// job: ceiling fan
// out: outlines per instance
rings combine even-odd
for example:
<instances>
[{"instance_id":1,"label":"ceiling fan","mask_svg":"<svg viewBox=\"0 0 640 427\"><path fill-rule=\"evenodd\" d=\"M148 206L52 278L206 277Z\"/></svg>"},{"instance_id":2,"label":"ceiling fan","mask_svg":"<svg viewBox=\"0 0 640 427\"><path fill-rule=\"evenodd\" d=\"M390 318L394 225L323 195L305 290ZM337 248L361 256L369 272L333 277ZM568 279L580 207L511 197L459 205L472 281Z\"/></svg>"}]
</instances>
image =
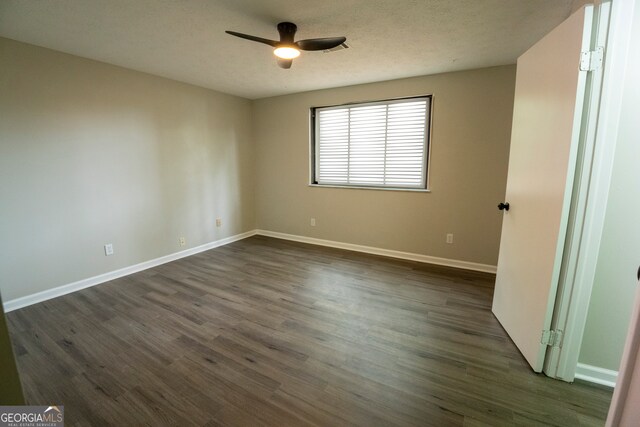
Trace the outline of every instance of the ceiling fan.
<instances>
[{"instance_id":1,"label":"ceiling fan","mask_svg":"<svg viewBox=\"0 0 640 427\"><path fill-rule=\"evenodd\" d=\"M280 40L276 41L232 31L225 31L230 35L265 44L274 47L274 54L278 57L277 64L282 68L287 69L291 68L293 59L299 56L301 50L308 51L316 51L332 49L345 43L347 37L337 37L309 39L301 40L294 42L294 37L297 30L297 26L290 22L281 22L276 26L280 35Z\"/></svg>"}]
</instances>

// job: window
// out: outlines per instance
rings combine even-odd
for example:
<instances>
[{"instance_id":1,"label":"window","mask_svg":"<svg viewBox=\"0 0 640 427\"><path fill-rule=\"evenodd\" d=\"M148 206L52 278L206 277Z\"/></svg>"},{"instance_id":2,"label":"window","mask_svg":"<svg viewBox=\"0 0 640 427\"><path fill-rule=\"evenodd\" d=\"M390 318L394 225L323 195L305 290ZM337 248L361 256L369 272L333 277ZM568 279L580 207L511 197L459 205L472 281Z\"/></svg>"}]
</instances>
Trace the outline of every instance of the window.
<instances>
[{"instance_id":1,"label":"window","mask_svg":"<svg viewBox=\"0 0 640 427\"><path fill-rule=\"evenodd\" d=\"M431 96L317 108L312 109L313 178L312 184L336 186L409 189L426 189L428 156Z\"/></svg>"}]
</instances>

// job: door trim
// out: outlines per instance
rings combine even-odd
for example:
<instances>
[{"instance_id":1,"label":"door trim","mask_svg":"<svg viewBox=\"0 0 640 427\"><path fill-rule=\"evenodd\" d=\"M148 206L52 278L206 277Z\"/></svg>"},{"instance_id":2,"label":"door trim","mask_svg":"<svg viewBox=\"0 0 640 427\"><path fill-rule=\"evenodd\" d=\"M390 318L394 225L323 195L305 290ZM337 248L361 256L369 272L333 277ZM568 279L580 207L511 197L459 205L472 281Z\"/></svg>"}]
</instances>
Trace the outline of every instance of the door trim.
<instances>
[{"instance_id":1,"label":"door trim","mask_svg":"<svg viewBox=\"0 0 640 427\"><path fill-rule=\"evenodd\" d=\"M586 144L591 146L591 154L587 150L583 159L582 184L577 190L576 199L582 203L582 209L577 211L570 229L571 240L566 249L564 270L556 303L553 327L564 331L564 339L561 347L548 349L544 371L546 375L569 382L573 381L575 377L594 279L605 215L617 136L617 129L623 92L621 83L625 72L633 12L633 0L605 0L598 8L594 46L605 46L605 67L591 73L591 94L586 113L585 130Z\"/></svg>"},{"instance_id":2,"label":"door trim","mask_svg":"<svg viewBox=\"0 0 640 427\"><path fill-rule=\"evenodd\" d=\"M547 316L545 322L545 329L565 331L556 324L558 298L565 293L562 278L567 252L566 242L571 239L573 228L573 214L576 182L580 180L581 170L579 162L584 150L583 130L587 124L584 112L589 109L589 71L580 70L579 74L571 143L571 149L567 174L567 182L564 195L564 203L558 236L558 242L556 250L556 258L552 278L552 290L549 296ZM597 14L593 5L584 5L584 22L581 52L590 51L594 32L594 18ZM548 375L545 368L548 364L549 351L559 347L551 346L541 343L539 359L542 363L538 372L542 371Z\"/></svg>"}]
</instances>

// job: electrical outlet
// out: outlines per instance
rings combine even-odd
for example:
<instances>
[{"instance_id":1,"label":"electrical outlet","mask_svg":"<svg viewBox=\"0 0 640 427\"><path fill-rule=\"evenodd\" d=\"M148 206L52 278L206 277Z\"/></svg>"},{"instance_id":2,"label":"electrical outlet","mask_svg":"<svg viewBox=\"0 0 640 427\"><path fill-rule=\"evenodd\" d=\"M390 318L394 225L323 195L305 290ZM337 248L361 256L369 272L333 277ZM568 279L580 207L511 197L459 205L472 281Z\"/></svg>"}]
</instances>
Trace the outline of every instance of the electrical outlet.
<instances>
[{"instance_id":1,"label":"electrical outlet","mask_svg":"<svg viewBox=\"0 0 640 427\"><path fill-rule=\"evenodd\" d=\"M315 218L311 218L310 221L310 225L314 227L316 226L316 220Z\"/></svg>"},{"instance_id":2,"label":"electrical outlet","mask_svg":"<svg viewBox=\"0 0 640 427\"><path fill-rule=\"evenodd\" d=\"M105 244L104 246L105 256L110 256L114 254L113 245L113 244L109 243L111 244Z\"/></svg>"},{"instance_id":3,"label":"electrical outlet","mask_svg":"<svg viewBox=\"0 0 640 427\"><path fill-rule=\"evenodd\" d=\"M186 244L186 239L185 237L181 237L180 236L179 241L180 246L185 246Z\"/></svg>"},{"instance_id":4,"label":"electrical outlet","mask_svg":"<svg viewBox=\"0 0 640 427\"><path fill-rule=\"evenodd\" d=\"M222 223L222 219L220 218L216 218L216 225L217 227L221 227Z\"/></svg>"},{"instance_id":5,"label":"electrical outlet","mask_svg":"<svg viewBox=\"0 0 640 427\"><path fill-rule=\"evenodd\" d=\"M448 244L452 244L453 242L453 235L452 233L448 233L446 236L446 243Z\"/></svg>"}]
</instances>

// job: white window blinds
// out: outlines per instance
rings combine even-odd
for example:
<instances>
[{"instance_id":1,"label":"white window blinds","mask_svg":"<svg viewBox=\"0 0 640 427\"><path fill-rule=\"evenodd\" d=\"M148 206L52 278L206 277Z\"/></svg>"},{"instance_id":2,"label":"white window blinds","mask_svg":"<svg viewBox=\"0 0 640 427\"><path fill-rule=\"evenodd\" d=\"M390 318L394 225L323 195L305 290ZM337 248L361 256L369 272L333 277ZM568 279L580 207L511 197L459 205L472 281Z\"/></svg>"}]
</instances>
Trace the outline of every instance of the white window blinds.
<instances>
[{"instance_id":1,"label":"white window blinds","mask_svg":"<svg viewBox=\"0 0 640 427\"><path fill-rule=\"evenodd\" d=\"M317 108L315 112L315 180L317 184L401 188L426 188L426 170L428 147L428 128L430 112L430 97L417 98L333 107Z\"/></svg>"}]
</instances>

